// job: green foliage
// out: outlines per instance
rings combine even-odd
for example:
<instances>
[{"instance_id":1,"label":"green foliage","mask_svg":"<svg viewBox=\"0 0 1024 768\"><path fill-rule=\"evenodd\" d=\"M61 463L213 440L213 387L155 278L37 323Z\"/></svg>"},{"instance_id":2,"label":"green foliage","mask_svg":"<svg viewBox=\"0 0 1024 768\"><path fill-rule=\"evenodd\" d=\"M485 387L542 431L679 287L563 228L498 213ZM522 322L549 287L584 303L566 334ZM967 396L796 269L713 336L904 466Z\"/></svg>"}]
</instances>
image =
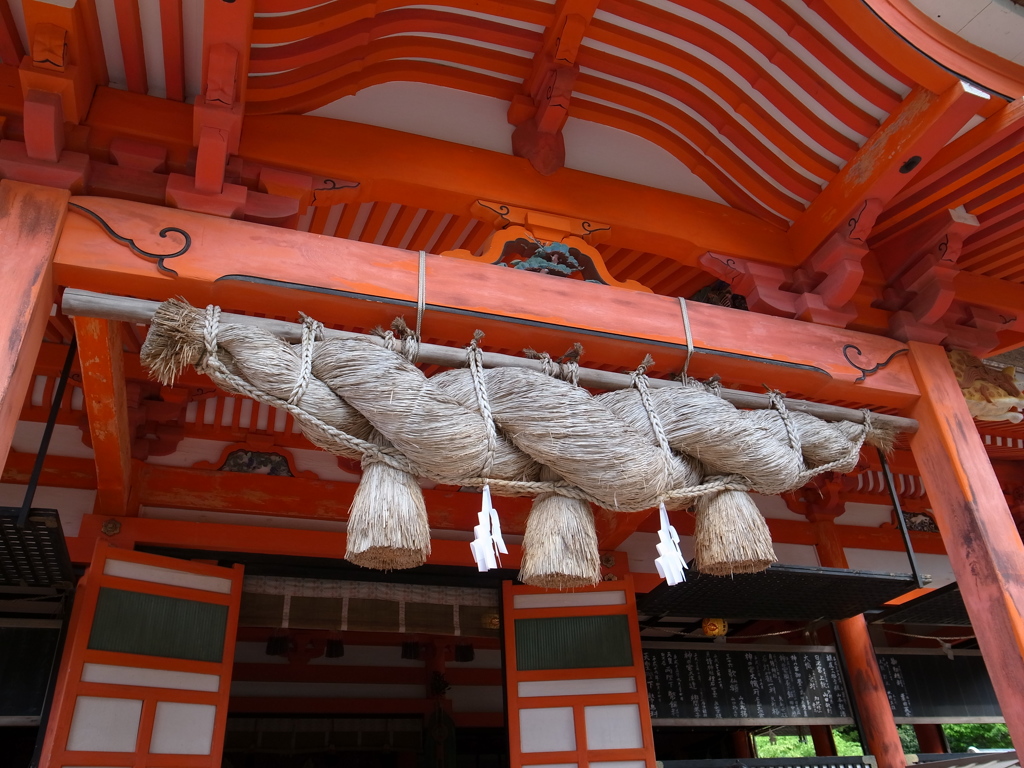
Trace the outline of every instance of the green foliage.
<instances>
[{"instance_id":1,"label":"green foliage","mask_svg":"<svg viewBox=\"0 0 1024 768\"><path fill-rule=\"evenodd\" d=\"M1007 726L1003 724L948 724L942 726L946 736L951 752L967 752L970 746L982 749L1013 748Z\"/></svg>"},{"instance_id":2,"label":"green foliage","mask_svg":"<svg viewBox=\"0 0 1024 768\"><path fill-rule=\"evenodd\" d=\"M755 736L757 756L764 758L793 757L810 757L815 755L812 740L808 737L805 742L800 742L799 736L776 736L776 743L772 744L769 735Z\"/></svg>"},{"instance_id":3,"label":"green foliage","mask_svg":"<svg viewBox=\"0 0 1024 768\"><path fill-rule=\"evenodd\" d=\"M840 729L833 729L833 735L836 746L837 755L842 756L858 756L864 754L855 727L850 735L839 733Z\"/></svg>"},{"instance_id":4,"label":"green foliage","mask_svg":"<svg viewBox=\"0 0 1024 768\"><path fill-rule=\"evenodd\" d=\"M969 747L984 749L1013 748L1006 724L967 724L963 725L943 725L951 752L958 753L967 752ZM798 736L775 736L776 743L772 744L769 735L759 735L755 739L758 756L767 758L788 757L809 757L815 754L811 738L807 737L805 742L801 742ZM854 756L863 754L856 726L842 726L832 729L838 756ZM912 725L899 725L898 730L903 749L906 754L916 754L921 750Z\"/></svg>"}]
</instances>

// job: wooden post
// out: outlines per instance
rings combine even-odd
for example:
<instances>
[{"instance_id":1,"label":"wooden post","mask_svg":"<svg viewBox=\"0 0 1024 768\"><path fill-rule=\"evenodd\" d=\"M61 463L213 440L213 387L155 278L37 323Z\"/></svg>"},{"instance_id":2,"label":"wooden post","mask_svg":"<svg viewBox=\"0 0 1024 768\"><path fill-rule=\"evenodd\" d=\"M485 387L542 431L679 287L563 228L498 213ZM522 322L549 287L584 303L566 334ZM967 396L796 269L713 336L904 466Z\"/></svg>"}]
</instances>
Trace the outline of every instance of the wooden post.
<instances>
[{"instance_id":1,"label":"wooden post","mask_svg":"<svg viewBox=\"0 0 1024 768\"><path fill-rule=\"evenodd\" d=\"M749 759L754 757L751 741L751 735L749 731L745 729L740 729L732 731L732 737L734 757L741 759Z\"/></svg>"},{"instance_id":2,"label":"wooden post","mask_svg":"<svg viewBox=\"0 0 1024 768\"><path fill-rule=\"evenodd\" d=\"M0 467L5 464L17 422L33 377L33 370L53 302L53 291L51 263L66 211L69 192L7 180L0 183L0 242L4 243L0 255L0 336Z\"/></svg>"},{"instance_id":3,"label":"wooden post","mask_svg":"<svg viewBox=\"0 0 1024 768\"><path fill-rule=\"evenodd\" d=\"M863 730L862 737L870 753L875 757L879 768L904 768L906 761L865 618L859 615L851 618L835 622L837 641L842 648L853 695ZM838 541L834 520L823 515L815 516L813 512L808 515L814 522L818 538L817 551L822 567L849 568L844 551Z\"/></svg>"},{"instance_id":4,"label":"wooden post","mask_svg":"<svg viewBox=\"0 0 1024 768\"><path fill-rule=\"evenodd\" d=\"M138 510L128 509L131 484L131 444L121 332L121 323L89 318L74 318L74 324L79 347L85 403L96 466L97 494L94 509L96 514L113 515L133 514Z\"/></svg>"},{"instance_id":5,"label":"wooden post","mask_svg":"<svg viewBox=\"0 0 1024 768\"><path fill-rule=\"evenodd\" d=\"M932 754L945 753L949 751L944 737L941 725L935 724L914 724L913 727L918 741L920 754Z\"/></svg>"},{"instance_id":6,"label":"wooden post","mask_svg":"<svg viewBox=\"0 0 1024 768\"><path fill-rule=\"evenodd\" d=\"M835 756L837 751L834 738L831 727L826 725L811 725L810 730L815 751L815 756Z\"/></svg>"},{"instance_id":7,"label":"wooden post","mask_svg":"<svg viewBox=\"0 0 1024 768\"><path fill-rule=\"evenodd\" d=\"M938 346L909 341L911 363L922 397L912 413L921 425L910 444L972 624L1015 748L1024 750L1024 548L996 476L943 349Z\"/></svg>"}]
</instances>

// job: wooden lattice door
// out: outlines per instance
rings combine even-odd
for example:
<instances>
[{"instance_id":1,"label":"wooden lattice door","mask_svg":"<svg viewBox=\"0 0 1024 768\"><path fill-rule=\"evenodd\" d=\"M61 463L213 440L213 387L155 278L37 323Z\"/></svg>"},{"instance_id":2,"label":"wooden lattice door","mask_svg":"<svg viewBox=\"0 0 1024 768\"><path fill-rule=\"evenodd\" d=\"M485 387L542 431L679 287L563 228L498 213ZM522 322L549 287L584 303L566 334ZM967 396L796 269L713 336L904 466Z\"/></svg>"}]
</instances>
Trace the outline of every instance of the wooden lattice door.
<instances>
[{"instance_id":1,"label":"wooden lattice door","mask_svg":"<svg viewBox=\"0 0 1024 768\"><path fill-rule=\"evenodd\" d=\"M622 581L606 582L594 588L572 592L552 592L505 582L503 596L503 617L506 657L507 697L511 767L561 768L654 768L655 762L649 709L634 595L630 578Z\"/></svg>"},{"instance_id":2,"label":"wooden lattice door","mask_svg":"<svg viewBox=\"0 0 1024 768\"><path fill-rule=\"evenodd\" d=\"M46 735L41 764L44 768L99 766L114 768L217 768L221 763L242 580L242 567L226 568L114 548L99 542L90 569L79 584Z\"/></svg>"}]
</instances>

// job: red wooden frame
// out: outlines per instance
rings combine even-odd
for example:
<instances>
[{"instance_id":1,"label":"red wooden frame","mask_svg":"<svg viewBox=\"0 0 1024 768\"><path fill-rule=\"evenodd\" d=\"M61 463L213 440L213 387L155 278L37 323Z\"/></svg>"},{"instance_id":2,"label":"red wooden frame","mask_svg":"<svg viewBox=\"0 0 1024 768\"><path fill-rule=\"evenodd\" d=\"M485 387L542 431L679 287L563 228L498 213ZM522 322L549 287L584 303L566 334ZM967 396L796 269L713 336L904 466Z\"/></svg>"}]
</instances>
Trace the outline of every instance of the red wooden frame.
<instances>
[{"instance_id":1,"label":"red wooden frame","mask_svg":"<svg viewBox=\"0 0 1024 768\"><path fill-rule=\"evenodd\" d=\"M654 768L655 758L650 714L632 578L628 575L620 580L604 582L580 593L623 591L625 599L622 605L606 605L516 609L514 599L517 595L556 594L549 590L504 582L503 587L503 617L506 681L506 709L509 732L510 763L513 768L524 766L576 762L578 768L588 768L592 762L643 760L648 768ZM624 615L628 618L633 665L622 667L518 671L515 637L515 620L522 619L568 616ZM639 708L642 748L587 750L585 707L634 703ZM522 752L519 710L530 707L572 707L576 750L563 752ZM634 693L598 694L582 694L520 698L518 691L519 682L633 677L637 687Z\"/></svg>"},{"instance_id":2,"label":"red wooden frame","mask_svg":"<svg viewBox=\"0 0 1024 768\"><path fill-rule=\"evenodd\" d=\"M220 764L230 692L230 685L241 595L243 568L237 565L231 569L114 548L100 540L96 546L89 571L80 581L71 618L40 765L48 767L102 765L129 768L218 768ZM220 663L182 660L125 653L92 650L87 647L100 589L107 587L228 606L223 657ZM134 699L143 701L135 752L87 752L66 750L78 695ZM162 701L213 705L217 708L210 754L205 755L148 754L157 704ZM221 678L217 692L207 692L114 684L85 682L81 680L85 663L91 663L217 675ZM231 580L231 591L226 594L112 576L104 573L105 564L111 559Z\"/></svg>"}]
</instances>

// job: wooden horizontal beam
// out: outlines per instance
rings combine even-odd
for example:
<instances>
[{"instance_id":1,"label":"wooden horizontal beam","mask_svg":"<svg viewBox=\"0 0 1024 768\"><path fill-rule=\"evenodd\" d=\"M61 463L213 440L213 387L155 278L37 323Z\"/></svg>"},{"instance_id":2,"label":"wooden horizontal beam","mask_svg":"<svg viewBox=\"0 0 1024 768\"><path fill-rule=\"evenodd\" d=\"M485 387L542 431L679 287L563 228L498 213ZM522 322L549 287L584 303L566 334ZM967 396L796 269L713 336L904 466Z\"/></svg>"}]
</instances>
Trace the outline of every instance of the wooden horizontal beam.
<instances>
[{"instance_id":1,"label":"wooden horizontal beam","mask_svg":"<svg viewBox=\"0 0 1024 768\"><path fill-rule=\"evenodd\" d=\"M100 317L137 323L149 322L160 304L156 302L68 289L62 297L62 312L71 317ZM261 317L221 313L220 324L234 324L260 328L293 343L302 340L302 325ZM865 416L862 411L814 402L786 399L787 408L831 421L843 420L863 423ZM579 371L579 385L602 390L628 389L633 385L630 375L581 367ZM464 366L466 358L464 349L431 344L420 344L417 360L425 363L453 368ZM772 407L769 395L762 393L723 389L720 396L740 408L763 409ZM484 352L483 360L484 367L520 367L543 372L542 361L502 354ZM916 424L913 420L876 413L872 420L906 432L916 431ZM375 336L325 328L324 338L360 338L382 346L385 341ZM650 382L651 388L677 388L682 386L681 382L653 378Z\"/></svg>"},{"instance_id":2,"label":"wooden horizontal beam","mask_svg":"<svg viewBox=\"0 0 1024 768\"><path fill-rule=\"evenodd\" d=\"M352 178L362 183L350 195L355 202L391 202L466 216L476 200L485 199L608 224L619 246L662 254L692 265L706 249L780 263L792 262L784 230L746 213L717 203L565 168L553 177L540 177L523 158L378 127L304 115L246 116L239 155L256 163L306 172L318 177ZM91 127L95 151L104 151L113 137L131 137L178 148L192 147L192 106L103 87L98 88L86 122ZM125 122L124 114L133 114L134 120Z\"/></svg>"}]
</instances>

